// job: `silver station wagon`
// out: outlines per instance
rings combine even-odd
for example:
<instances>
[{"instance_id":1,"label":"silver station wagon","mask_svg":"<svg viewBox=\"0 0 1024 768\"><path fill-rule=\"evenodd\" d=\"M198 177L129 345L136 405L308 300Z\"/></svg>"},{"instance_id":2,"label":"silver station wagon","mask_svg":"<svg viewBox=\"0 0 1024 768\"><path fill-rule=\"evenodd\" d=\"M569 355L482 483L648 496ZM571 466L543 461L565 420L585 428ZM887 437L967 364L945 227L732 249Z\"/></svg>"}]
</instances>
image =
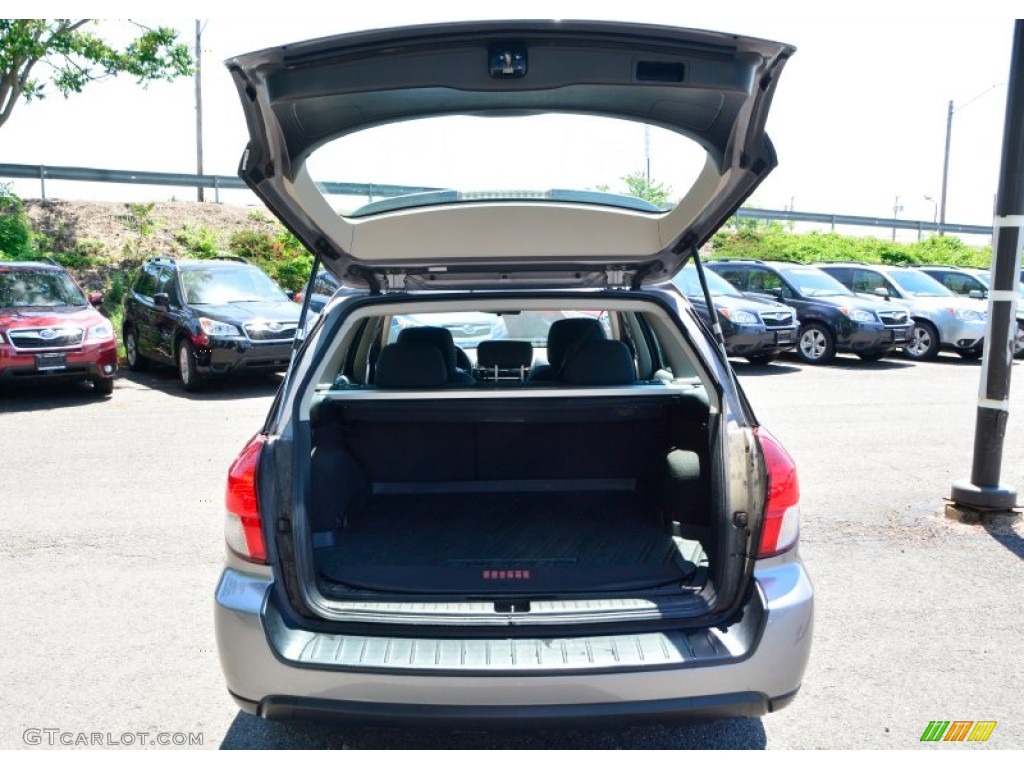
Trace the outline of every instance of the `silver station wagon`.
<instances>
[{"instance_id":1,"label":"silver station wagon","mask_svg":"<svg viewBox=\"0 0 1024 768\"><path fill-rule=\"evenodd\" d=\"M370 31L258 51L229 60L251 133L239 173L270 208L342 287L310 326L265 423L230 468L227 491L227 558L215 599L218 646L228 689L243 710L271 719L326 717L348 722L486 728L508 725L602 723L618 726L669 719L764 715L790 703L800 687L812 639L813 589L798 553L799 488L794 464L779 442L760 426L715 338L671 281L777 164L763 127L790 45L704 31L603 22L534 21L464 23ZM629 195L617 185L643 165L646 147L655 175L640 177L669 195ZM486 333L452 336L484 316Z\"/></svg>"}]
</instances>

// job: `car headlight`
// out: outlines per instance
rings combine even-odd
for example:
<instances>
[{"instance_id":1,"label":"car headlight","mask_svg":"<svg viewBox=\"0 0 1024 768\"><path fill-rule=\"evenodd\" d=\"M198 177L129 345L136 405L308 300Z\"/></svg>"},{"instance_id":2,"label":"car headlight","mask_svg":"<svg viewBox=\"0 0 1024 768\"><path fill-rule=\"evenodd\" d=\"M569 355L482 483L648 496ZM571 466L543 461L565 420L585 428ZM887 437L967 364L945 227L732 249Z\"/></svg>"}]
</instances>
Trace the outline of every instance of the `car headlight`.
<instances>
[{"instance_id":1,"label":"car headlight","mask_svg":"<svg viewBox=\"0 0 1024 768\"><path fill-rule=\"evenodd\" d=\"M240 331L236 326L203 317L199 319L200 326L205 333L210 336L240 336Z\"/></svg>"},{"instance_id":2,"label":"car headlight","mask_svg":"<svg viewBox=\"0 0 1024 768\"><path fill-rule=\"evenodd\" d=\"M111 339L114 335L112 325L109 321L105 320L88 330L88 339L91 341L103 341Z\"/></svg>"},{"instance_id":3,"label":"car headlight","mask_svg":"<svg viewBox=\"0 0 1024 768\"><path fill-rule=\"evenodd\" d=\"M967 322L980 322L985 320L987 313L985 312L980 312L976 310L956 308L953 311L957 320Z\"/></svg>"},{"instance_id":4,"label":"car headlight","mask_svg":"<svg viewBox=\"0 0 1024 768\"><path fill-rule=\"evenodd\" d=\"M869 311L861 309L856 309L845 307L840 308L840 310L854 321L860 323L873 323L877 322L875 315Z\"/></svg>"},{"instance_id":5,"label":"car headlight","mask_svg":"<svg viewBox=\"0 0 1024 768\"><path fill-rule=\"evenodd\" d=\"M724 316L736 324L757 324L758 320L757 316L750 312L742 310L733 310L725 308L720 308L719 312Z\"/></svg>"}]
</instances>

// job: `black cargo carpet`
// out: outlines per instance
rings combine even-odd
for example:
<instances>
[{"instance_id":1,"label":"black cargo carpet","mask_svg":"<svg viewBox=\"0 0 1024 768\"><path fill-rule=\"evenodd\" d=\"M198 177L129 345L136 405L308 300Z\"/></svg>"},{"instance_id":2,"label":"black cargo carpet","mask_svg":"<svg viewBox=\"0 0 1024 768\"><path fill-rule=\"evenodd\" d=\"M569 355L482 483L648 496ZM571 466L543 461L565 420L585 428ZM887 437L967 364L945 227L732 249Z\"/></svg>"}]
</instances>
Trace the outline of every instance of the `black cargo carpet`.
<instances>
[{"instance_id":1,"label":"black cargo carpet","mask_svg":"<svg viewBox=\"0 0 1024 768\"><path fill-rule=\"evenodd\" d=\"M404 494L374 496L363 508L350 513L347 527L338 535L338 545L316 550L316 563L321 576L356 589L423 594L455 594L552 593L631 590L677 583L693 574L695 566L683 558L673 539L662 530L656 512L636 492L592 492Z\"/></svg>"}]
</instances>

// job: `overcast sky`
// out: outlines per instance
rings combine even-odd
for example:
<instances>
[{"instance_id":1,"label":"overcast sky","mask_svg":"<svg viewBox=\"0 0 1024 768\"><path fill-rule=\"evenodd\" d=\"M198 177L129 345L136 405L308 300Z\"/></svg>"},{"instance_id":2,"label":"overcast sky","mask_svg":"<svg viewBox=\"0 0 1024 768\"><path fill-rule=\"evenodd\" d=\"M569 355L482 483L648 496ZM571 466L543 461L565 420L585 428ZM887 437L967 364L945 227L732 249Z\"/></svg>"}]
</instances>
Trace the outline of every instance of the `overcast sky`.
<instances>
[{"instance_id":1,"label":"overcast sky","mask_svg":"<svg viewBox=\"0 0 1024 768\"><path fill-rule=\"evenodd\" d=\"M890 217L898 194L903 218L932 220L935 208L924 196L939 200L948 102L955 103L947 210L948 222L990 224L998 176L1013 26L1011 3L957 4L964 9L984 8L983 13L940 15L925 5L911 7L874 1L858 3L856 13L825 16L818 9L839 5L776 2L664 3L556 2L474 3L437 1L428 3L344 4L345 16L321 17L305 3L278 4L261 13L251 4L243 14L206 19L203 37L204 148L206 172L233 176L247 137L238 98L222 62L233 55L298 40L367 28L474 18L602 18L706 28L785 41L798 47L779 84L768 127L780 164L749 204L762 207ZM154 84L144 91L127 79L95 84L65 102L57 93L42 101L18 106L10 121L0 129L0 162L188 172L196 171L193 81ZM147 199L193 199L188 189L146 189L49 181L47 195L66 198ZM192 44L194 19L139 19L178 27L184 40ZM106 17L125 16L130 6L86 2L91 11ZM165 7L192 16L210 11L208 4L180 3ZM99 30L116 37L130 32L128 23L107 21ZM19 181L14 188L25 197L39 197L39 183ZM243 202L242 192L224 199ZM51 15L61 7L44 4Z\"/></svg>"}]
</instances>

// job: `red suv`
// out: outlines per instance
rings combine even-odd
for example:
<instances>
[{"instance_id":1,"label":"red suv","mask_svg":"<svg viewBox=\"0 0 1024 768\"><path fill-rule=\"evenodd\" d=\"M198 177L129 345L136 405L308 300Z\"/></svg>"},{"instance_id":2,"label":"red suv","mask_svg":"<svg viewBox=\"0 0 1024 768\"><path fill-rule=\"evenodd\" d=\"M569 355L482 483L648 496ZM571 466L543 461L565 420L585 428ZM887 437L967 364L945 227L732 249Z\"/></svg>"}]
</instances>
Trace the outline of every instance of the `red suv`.
<instances>
[{"instance_id":1,"label":"red suv","mask_svg":"<svg viewBox=\"0 0 1024 768\"><path fill-rule=\"evenodd\" d=\"M27 262L0 263L0 381L49 379L90 380L97 394L108 395L112 393L117 366L117 347L111 323L93 307L103 299L98 292L87 297L66 270L56 265Z\"/></svg>"}]
</instances>

